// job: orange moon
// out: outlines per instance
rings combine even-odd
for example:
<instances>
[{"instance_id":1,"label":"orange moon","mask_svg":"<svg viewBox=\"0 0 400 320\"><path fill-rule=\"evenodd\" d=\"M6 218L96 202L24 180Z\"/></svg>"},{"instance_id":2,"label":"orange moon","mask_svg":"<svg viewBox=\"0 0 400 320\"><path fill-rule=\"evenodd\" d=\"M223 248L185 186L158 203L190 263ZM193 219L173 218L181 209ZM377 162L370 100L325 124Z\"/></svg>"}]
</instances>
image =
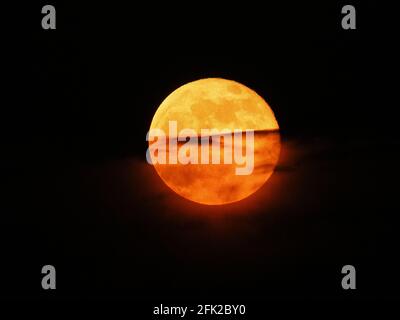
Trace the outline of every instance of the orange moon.
<instances>
[{"instance_id":1,"label":"orange moon","mask_svg":"<svg viewBox=\"0 0 400 320\"><path fill-rule=\"evenodd\" d=\"M254 165L251 174L245 175L239 175L235 172L238 165L234 163L208 164L182 164L158 163L154 164L155 169L165 184L182 197L195 202L208 205L222 205L242 200L257 191L271 176L278 161L280 152L280 141L279 126L272 110L265 100L254 91L242 84L235 81L218 78L207 78L188 83L178 88L165 98L157 110L152 120L150 129L160 129L167 133L169 132L169 121L176 121L178 131L187 128L193 129L200 138L201 129L211 129L226 130L230 132L237 130L254 130ZM245 147L246 141L243 137L242 149ZM176 137L167 136L167 140ZM211 152L216 146L211 145Z\"/></svg>"}]
</instances>

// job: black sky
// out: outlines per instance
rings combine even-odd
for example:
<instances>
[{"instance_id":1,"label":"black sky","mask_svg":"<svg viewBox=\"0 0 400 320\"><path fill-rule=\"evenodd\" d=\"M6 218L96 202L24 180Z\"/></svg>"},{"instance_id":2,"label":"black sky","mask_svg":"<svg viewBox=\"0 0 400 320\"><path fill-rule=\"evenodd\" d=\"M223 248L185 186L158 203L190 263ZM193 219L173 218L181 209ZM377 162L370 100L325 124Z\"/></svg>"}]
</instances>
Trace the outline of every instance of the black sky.
<instances>
[{"instance_id":1,"label":"black sky","mask_svg":"<svg viewBox=\"0 0 400 320\"><path fill-rule=\"evenodd\" d=\"M2 285L0 294L4 296L45 298L117 296L166 300L175 297L217 297L243 299L258 298L319 297L347 299L396 296L399 282L397 254L399 205L397 199L398 164L399 160L394 73L397 58L394 50L395 28L389 10L376 0L357 4L357 30L343 31L340 25L340 9L345 3L295 4L267 2L261 6L248 2L239 5L194 3L183 5L81 5L57 4L57 31L41 30L41 3L20 7L22 22L8 33L7 81L2 106L2 180L5 186L1 238L4 274L12 275ZM204 77L220 77L235 80L249 86L266 99L273 109L281 127L283 146L281 162L270 182L253 198L241 205L211 210L214 215L177 197L160 183L152 168L145 163L145 136L156 108L167 95L182 84ZM359 272L359 289L353 294L340 289L341 266L353 263ZM43 264L55 264L58 274L58 288L55 293L44 293L40 287L40 269Z\"/></svg>"}]
</instances>

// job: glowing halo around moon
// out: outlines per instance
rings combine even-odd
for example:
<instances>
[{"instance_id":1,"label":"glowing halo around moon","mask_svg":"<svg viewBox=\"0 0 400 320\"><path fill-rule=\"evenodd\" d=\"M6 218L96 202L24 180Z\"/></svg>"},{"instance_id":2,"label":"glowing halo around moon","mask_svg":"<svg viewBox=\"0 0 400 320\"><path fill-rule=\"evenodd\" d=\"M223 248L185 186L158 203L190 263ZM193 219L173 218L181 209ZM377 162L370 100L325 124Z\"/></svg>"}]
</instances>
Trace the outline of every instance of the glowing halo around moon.
<instances>
[{"instance_id":1,"label":"glowing halo around moon","mask_svg":"<svg viewBox=\"0 0 400 320\"><path fill-rule=\"evenodd\" d=\"M155 169L165 184L182 197L198 203L209 205L220 205L239 201L249 196L255 192L270 178L279 159L280 143L279 126L272 110L265 100L254 91L240 83L230 80L218 78L207 78L188 83L180 87L167 96L157 110L152 120L150 129L160 129L167 133L169 132L169 121L176 121L178 132L185 128L191 128L200 136L201 129L236 130L254 130L254 167L252 173L248 175L239 175L235 174L236 164L168 164L154 163Z\"/></svg>"}]
</instances>

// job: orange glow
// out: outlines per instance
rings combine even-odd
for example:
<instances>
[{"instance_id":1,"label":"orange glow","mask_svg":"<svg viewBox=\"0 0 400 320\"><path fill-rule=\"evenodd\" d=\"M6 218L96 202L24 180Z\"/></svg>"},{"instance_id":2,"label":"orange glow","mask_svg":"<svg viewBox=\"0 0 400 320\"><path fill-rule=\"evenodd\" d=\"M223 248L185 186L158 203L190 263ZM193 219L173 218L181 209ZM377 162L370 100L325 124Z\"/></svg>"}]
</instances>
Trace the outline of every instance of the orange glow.
<instances>
[{"instance_id":1,"label":"orange glow","mask_svg":"<svg viewBox=\"0 0 400 320\"><path fill-rule=\"evenodd\" d=\"M254 91L239 83L224 79L210 78L192 82L180 87L169 95L160 105L153 118L150 129L161 129L168 134L168 121L176 121L178 131L187 128L193 129L199 136L201 129L236 130L254 130L254 169L250 175L238 175L234 172L238 164L155 164L155 169L164 182L178 194L185 198L202 204L213 205L227 204L241 200L256 192L271 176L279 158L280 144L279 126L269 105ZM225 143L223 138L219 147L222 155ZM243 134L242 144L245 149L246 140ZM210 153L212 153L216 146L210 146Z\"/></svg>"}]
</instances>

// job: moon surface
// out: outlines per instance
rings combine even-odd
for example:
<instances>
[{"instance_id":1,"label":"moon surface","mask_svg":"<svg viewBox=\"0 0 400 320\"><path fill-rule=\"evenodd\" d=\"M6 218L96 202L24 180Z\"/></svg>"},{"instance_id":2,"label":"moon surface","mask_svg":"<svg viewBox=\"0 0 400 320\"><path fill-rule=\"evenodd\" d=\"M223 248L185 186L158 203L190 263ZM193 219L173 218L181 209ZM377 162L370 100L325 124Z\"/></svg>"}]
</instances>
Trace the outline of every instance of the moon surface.
<instances>
[{"instance_id":1,"label":"moon surface","mask_svg":"<svg viewBox=\"0 0 400 320\"><path fill-rule=\"evenodd\" d=\"M239 201L249 196L258 190L271 176L278 161L280 150L280 141L279 126L272 110L265 100L254 91L244 85L234 81L218 78L207 78L188 83L178 88L165 98L157 110L151 123L150 129L161 129L168 135L170 121L176 121L178 132L183 129L191 128L200 137L201 129L212 129L225 130L229 132L254 130L254 167L250 175L238 175L236 170L239 165L234 162L217 164L213 163L165 164L155 163L154 167L161 178L171 189L181 196L195 202L208 205L220 205ZM246 147L245 134L243 132L242 145L243 154ZM224 139L222 144L218 147L223 155ZM210 144L210 153L217 147ZM167 136L167 141L177 137ZM183 144L179 141L178 148ZM235 145L230 146L234 151ZM169 153L168 149L163 151Z\"/></svg>"}]
</instances>

